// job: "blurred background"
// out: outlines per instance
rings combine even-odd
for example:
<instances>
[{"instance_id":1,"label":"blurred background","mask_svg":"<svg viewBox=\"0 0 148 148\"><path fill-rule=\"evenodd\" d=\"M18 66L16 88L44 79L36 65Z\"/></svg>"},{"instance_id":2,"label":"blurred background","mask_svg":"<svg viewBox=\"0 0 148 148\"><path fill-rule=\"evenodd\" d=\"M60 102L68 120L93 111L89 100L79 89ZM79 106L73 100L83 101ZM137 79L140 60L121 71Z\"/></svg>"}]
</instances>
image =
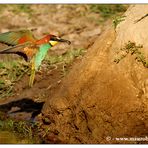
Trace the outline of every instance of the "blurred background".
<instances>
[{"instance_id":1,"label":"blurred background","mask_svg":"<svg viewBox=\"0 0 148 148\"><path fill-rule=\"evenodd\" d=\"M118 16L120 16L125 12L128 7L128 5L99 5L95 4L89 5L82 4L84 5L54 5L48 4L50 5L33 5L35 4L29 5L25 4L27 5L19 4L21 5L0 5L0 32L5 32L11 30L25 29L29 29L36 28L37 30L33 32L35 33L37 37L41 37L45 34L49 33L57 35L63 36L68 39L72 42L72 44L71 48L87 48L87 47L90 43L90 42L95 36L96 35L100 34L105 26L109 25L110 22Z\"/></svg>"}]
</instances>

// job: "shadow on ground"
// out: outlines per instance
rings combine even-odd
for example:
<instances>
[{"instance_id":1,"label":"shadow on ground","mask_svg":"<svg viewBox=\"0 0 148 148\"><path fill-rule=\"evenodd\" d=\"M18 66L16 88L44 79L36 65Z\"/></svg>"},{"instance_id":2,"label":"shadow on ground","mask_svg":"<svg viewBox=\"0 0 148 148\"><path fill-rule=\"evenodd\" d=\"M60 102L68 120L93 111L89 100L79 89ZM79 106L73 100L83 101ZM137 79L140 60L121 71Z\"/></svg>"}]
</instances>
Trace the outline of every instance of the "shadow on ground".
<instances>
[{"instance_id":1,"label":"shadow on ground","mask_svg":"<svg viewBox=\"0 0 148 148\"><path fill-rule=\"evenodd\" d=\"M31 114L31 118L29 119L34 120L37 115L40 114L43 106L44 102L35 102L29 98L23 98L15 101L9 102L5 104L0 105L0 111L3 112L10 114L21 113L22 113L22 112Z\"/></svg>"}]
</instances>

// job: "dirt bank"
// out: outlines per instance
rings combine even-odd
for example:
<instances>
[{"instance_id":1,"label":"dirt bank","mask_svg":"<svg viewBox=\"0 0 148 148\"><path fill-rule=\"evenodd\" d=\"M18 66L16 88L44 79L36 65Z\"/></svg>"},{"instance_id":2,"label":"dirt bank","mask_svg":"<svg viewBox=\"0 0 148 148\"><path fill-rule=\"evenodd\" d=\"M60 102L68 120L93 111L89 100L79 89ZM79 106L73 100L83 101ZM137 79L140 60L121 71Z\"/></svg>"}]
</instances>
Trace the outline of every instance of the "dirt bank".
<instances>
[{"instance_id":1,"label":"dirt bank","mask_svg":"<svg viewBox=\"0 0 148 148\"><path fill-rule=\"evenodd\" d=\"M146 51L145 45L148 43L143 39L147 37L145 27L147 18L139 23L134 23L137 18L144 16L148 8L146 5L135 5L130 7L126 13L125 21L121 22L117 28L116 33L113 28L109 27L109 29L104 32L102 36L98 37L94 44L89 48L87 53L80 62L75 64L69 74L64 79L62 84L59 89L45 104L43 110L44 118L49 121L44 123L48 127L47 142L50 135L50 133L56 133L54 136L62 140L66 143L147 143L147 141L141 140L122 140L117 138L141 137L146 138L148 129L147 122L148 118L147 97L147 68L143 65L142 60L138 62L136 59L137 54L130 53L130 49L140 50L140 52L136 52L141 55L141 52ZM129 49L129 55L128 53L123 60L122 57L117 65L114 61L118 53L122 55L123 50L120 48ZM143 45L140 49L137 46L139 43ZM143 37L142 43L137 39ZM137 34L137 27L139 28ZM125 44L127 48L124 48ZM143 53L145 57L147 55ZM125 42L130 41L132 42Z\"/></svg>"}]
</instances>

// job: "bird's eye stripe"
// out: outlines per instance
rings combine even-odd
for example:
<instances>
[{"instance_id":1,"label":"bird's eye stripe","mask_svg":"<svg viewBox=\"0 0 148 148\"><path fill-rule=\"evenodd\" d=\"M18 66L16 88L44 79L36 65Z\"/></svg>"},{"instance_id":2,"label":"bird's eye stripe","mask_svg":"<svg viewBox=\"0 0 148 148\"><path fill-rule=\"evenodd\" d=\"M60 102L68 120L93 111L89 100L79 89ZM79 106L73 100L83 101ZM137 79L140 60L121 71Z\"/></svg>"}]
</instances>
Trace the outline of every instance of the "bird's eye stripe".
<instances>
[{"instance_id":1,"label":"bird's eye stripe","mask_svg":"<svg viewBox=\"0 0 148 148\"><path fill-rule=\"evenodd\" d=\"M52 47L53 46L49 41L49 45Z\"/></svg>"}]
</instances>

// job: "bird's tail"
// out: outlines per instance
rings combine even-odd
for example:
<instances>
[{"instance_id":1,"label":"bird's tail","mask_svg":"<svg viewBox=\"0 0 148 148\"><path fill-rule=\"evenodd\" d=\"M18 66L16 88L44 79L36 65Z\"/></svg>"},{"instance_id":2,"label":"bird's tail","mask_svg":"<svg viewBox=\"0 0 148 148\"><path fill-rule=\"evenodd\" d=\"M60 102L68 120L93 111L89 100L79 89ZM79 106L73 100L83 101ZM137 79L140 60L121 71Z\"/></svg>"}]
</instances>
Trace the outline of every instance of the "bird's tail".
<instances>
[{"instance_id":1,"label":"bird's tail","mask_svg":"<svg viewBox=\"0 0 148 148\"><path fill-rule=\"evenodd\" d=\"M29 83L29 87L32 87L34 82L35 76L35 64L33 59L32 62L31 73Z\"/></svg>"}]
</instances>

